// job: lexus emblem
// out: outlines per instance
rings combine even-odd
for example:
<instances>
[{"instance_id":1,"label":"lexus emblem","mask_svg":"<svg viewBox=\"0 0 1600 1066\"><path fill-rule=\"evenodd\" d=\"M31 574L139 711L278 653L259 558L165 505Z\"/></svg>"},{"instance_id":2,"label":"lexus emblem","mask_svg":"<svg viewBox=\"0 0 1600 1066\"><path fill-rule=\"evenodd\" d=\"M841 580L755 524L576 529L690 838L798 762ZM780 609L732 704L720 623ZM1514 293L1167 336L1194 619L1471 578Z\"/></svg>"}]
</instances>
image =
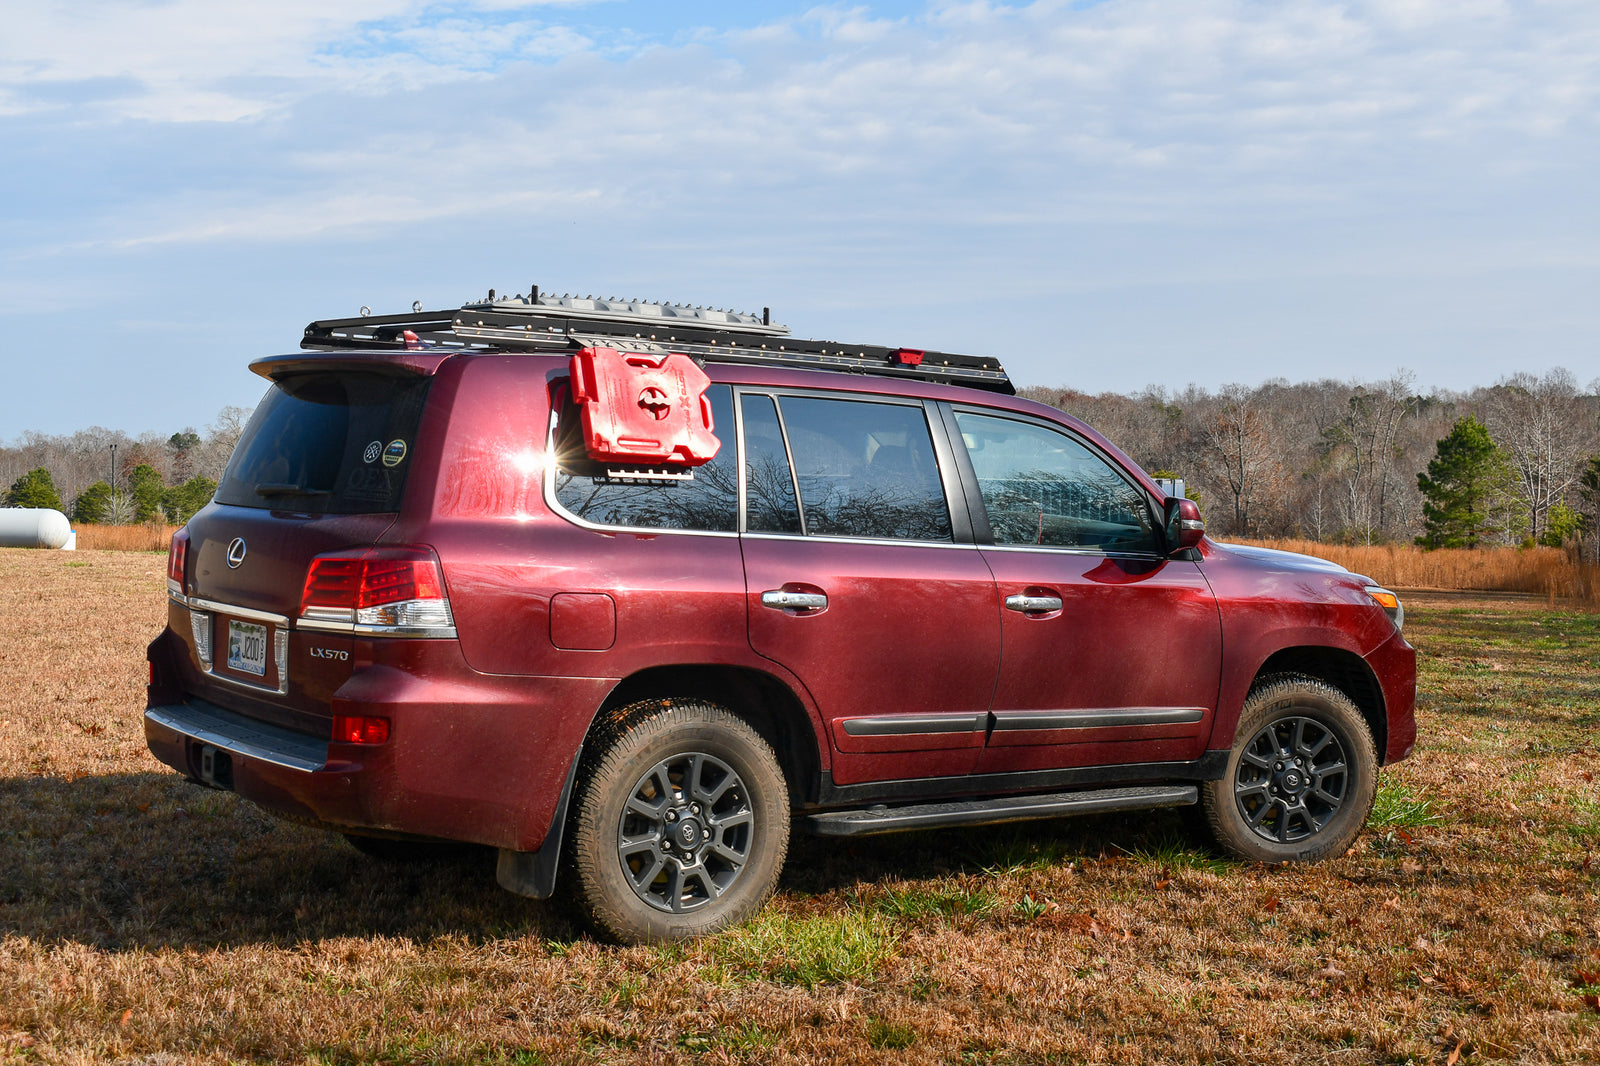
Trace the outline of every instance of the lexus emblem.
<instances>
[{"instance_id":1,"label":"lexus emblem","mask_svg":"<svg viewBox=\"0 0 1600 1066\"><path fill-rule=\"evenodd\" d=\"M229 543L226 554L227 565L232 569L238 568L245 559L247 551L246 543L243 538L236 537Z\"/></svg>"}]
</instances>

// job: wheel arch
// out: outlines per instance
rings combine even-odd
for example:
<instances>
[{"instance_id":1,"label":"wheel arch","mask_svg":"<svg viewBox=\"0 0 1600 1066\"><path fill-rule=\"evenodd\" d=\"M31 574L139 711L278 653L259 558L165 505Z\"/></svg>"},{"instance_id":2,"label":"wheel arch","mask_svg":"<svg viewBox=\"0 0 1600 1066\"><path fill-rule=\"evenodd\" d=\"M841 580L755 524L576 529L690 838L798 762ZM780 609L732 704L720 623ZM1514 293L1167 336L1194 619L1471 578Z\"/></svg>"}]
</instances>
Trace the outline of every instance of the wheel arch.
<instances>
[{"instance_id":1,"label":"wheel arch","mask_svg":"<svg viewBox=\"0 0 1600 1066\"><path fill-rule=\"evenodd\" d=\"M1358 708L1371 731L1375 749L1381 766L1388 741L1388 723L1382 688L1370 665L1358 655L1347 650L1326 646L1296 646L1275 651L1259 668L1250 686L1252 691L1273 675L1300 674L1324 681L1345 694Z\"/></svg>"},{"instance_id":2,"label":"wheel arch","mask_svg":"<svg viewBox=\"0 0 1600 1066\"><path fill-rule=\"evenodd\" d=\"M618 712L642 701L698 698L724 707L756 729L774 750L788 786L792 807L815 801L825 756L816 728L801 701L780 679L761 671L745 667L709 664L689 664L647 668L622 679L610 692L588 728L583 743L585 749Z\"/></svg>"}]
</instances>

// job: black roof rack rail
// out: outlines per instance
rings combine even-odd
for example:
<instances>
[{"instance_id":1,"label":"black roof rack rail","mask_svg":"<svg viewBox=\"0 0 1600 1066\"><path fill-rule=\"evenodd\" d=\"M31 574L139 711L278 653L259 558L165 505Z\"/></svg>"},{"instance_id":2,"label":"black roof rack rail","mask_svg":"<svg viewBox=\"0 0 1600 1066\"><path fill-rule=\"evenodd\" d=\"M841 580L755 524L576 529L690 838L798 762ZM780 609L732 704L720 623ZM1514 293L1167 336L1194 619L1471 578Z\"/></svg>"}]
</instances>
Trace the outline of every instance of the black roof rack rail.
<instances>
[{"instance_id":1,"label":"black roof rack rail","mask_svg":"<svg viewBox=\"0 0 1600 1066\"><path fill-rule=\"evenodd\" d=\"M454 310L424 311L418 302L410 314L372 315L314 321L307 326L300 347L312 350L393 349L449 349L475 351L568 351L576 347L602 345L633 350L671 350L712 362L829 370L946 382L1014 395L1014 388L998 359L933 351L795 338L785 326L773 324L766 308L761 315L648 301L541 295L536 287L530 294L496 299L492 289L488 300L470 302Z\"/></svg>"}]
</instances>

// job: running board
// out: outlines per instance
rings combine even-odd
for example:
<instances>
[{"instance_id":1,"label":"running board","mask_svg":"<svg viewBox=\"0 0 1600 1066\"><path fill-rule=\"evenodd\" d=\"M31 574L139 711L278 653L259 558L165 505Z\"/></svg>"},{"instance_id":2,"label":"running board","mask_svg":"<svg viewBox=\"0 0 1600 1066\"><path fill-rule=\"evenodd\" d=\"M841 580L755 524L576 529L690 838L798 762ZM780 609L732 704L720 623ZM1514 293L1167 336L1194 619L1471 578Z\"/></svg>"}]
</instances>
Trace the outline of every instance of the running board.
<instances>
[{"instance_id":1,"label":"running board","mask_svg":"<svg viewBox=\"0 0 1600 1066\"><path fill-rule=\"evenodd\" d=\"M815 834L826 836L855 836L944 827L980 825L1195 804L1198 800L1198 788L1192 785L1170 785L1114 788L1042 795L1016 796L888 807L879 805L868 808L818 813L806 816L807 827Z\"/></svg>"}]
</instances>

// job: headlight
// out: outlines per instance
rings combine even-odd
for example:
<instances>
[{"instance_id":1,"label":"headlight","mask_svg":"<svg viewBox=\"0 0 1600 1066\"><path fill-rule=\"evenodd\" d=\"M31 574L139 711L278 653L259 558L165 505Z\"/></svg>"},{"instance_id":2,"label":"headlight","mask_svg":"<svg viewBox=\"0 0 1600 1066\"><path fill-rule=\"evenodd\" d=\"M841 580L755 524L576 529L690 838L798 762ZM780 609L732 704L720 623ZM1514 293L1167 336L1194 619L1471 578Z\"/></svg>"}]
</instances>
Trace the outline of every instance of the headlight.
<instances>
[{"instance_id":1,"label":"headlight","mask_svg":"<svg viewBox=\"0 0 1600 1066\"><path fill-rule=\"evenodd\" d=\"M1394 592L1375 585L1368 585L1364 589L1378 605L1382 607L1394 623L1397 630L1403 629L1404 609L1398 597Z\"/></svg>"}]
</instances>

